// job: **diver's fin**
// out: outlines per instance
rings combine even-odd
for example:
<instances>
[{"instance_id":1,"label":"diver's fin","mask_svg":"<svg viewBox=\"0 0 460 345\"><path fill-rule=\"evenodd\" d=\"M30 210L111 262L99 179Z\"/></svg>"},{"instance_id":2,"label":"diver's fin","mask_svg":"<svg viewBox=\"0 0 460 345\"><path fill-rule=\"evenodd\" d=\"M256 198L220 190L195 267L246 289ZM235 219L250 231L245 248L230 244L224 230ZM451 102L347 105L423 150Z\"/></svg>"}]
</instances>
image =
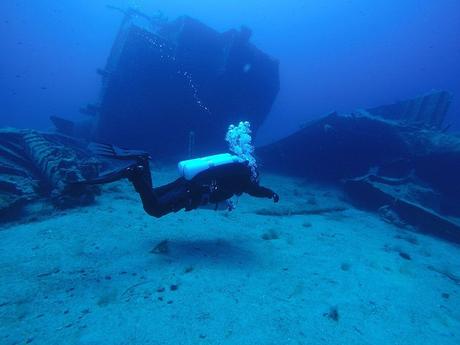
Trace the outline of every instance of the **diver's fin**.
<instances>
[{"instance_id":1,"label":"diver's fin","mask_svg":"<svg viewBox=\"0 0 460 345\"><path fill-rule=\"evenodd\" d=\"M88 149L96 155L120 160L136 160L136 161L140 160L151 159L149 153L139 150L129 150L120 148L114 145L109 144L93 143L89 143Z\"/></svg>"},{"instance_id":2,"label":"diver's fin","mask_svg":"<svg viewBox=\"0 0 460 345\"><path fill-rule=\"evenodd\" d=\"M75 184L86 185L91 185L104 184L114 182L129 177L130 171L136 164L132 164L132 165L111 171L105 174L89 180L79 181L71 184L77 185Z\"/></svg>"}]
</instances>

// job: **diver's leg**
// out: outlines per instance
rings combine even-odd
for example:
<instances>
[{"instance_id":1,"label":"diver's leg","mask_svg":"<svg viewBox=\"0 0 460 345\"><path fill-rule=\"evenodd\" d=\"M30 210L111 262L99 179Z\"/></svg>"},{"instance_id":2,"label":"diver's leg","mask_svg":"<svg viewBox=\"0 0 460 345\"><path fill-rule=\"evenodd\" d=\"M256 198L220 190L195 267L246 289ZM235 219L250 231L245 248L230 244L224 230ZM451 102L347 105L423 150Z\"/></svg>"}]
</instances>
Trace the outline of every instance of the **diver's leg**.
<instances>
[{"instance_id":1,"label":"diver's leg","mask_svg":"<svg viewBox=\"0 0 460 345\"><path fill-rule=\"evenodd\" d=\"M145 212L150 215L156 217L160 217L169 213L178 211L183 208L187 208L188 196L187 189L182 178L166 185L156 188L152 188L150 173L150 171L146 165L137 165L130 169L128 178L132 183L136 191L140 196Z\"/></svg>"},{"instance_id":2,"label":"diver's leg","mask_svg":"<svg viewBox=\"0 0 460 345\"><path fill-rule=\"evenodd\" d=\"M145 212L152 216L159 217L163 215L161 212L158 212L158 199L156 195L153 190L152 186L150 170L148 165L140 164L136 164L128 169L128 179L130 180L141 199Z\"/></svg>"}]
</instances>

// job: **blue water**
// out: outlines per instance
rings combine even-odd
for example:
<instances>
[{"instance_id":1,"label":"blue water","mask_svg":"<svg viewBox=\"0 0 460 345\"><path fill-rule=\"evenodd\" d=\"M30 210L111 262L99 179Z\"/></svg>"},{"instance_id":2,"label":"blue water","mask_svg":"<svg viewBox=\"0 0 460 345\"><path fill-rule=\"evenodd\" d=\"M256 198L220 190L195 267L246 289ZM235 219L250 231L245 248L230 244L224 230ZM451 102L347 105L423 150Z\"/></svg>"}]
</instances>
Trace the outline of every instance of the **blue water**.
<instances>
[{"instance_id":1,"label":"blue water","mask_svg":"<svg viewBox=\"0 0 460 345\"><path fill-rule=\"evenodd\" d=\"M75 0L0 0L0 344L141 345L177 344L280 345L334 344L357 345L460 345L460 158L459 142L460 120L460 0L451 0ZM244 194L234 199L236 210L217 212L213 203L211 209L173 212L157 219L144 212L139 194L139 172L146 172L140 162L119 174L120 179L100 187L79 183L118 168L87 150L85 142L49 132L51 115L76 121L89 119L78 110L100 100L101 78L96 71L105 67L124 15L107 7L132 8L153 16L159 11L171 20L186 14L221 32L244 25L252 30L251 43L280 62L280 90L268 116L256 134L255 156L261 173L250 176L272 190L261 199ZM208 133L207 128L226 129L201 102L192 77L169 55L163 60L161 49L144 50L143 39L155 40L145 33L130 52L142 61L140 68L123 60L124 72L116 76L135 85L112 82L106 109L107 136L98 128L101 142L136 143L132 148L150 150L153 188L178 183L162 200L178 200L168 210L191 206L191 182L177 175L176 160L190 158L197 152L214 153L227 145L224 133ZM417 97L433 90L447 90L454 96L443 127L451 124L449 133L399 125L370 116L325 116L334 111L348 113ZM142 63L161 54L162 73L143 79ZM245 132L229 140L247 148L240 155L255 164L247 124ZM204 201L221 186L213 179L198 186ZM233 87L232 64L227 64L220 90L223 94ZM184 104L178 105L167 97L175 85ZM158 122L176 123L175 111L183 127L158 126ZM199 50L191 59L193 68L201 68ZM3 127L32 128L40 131L9 131ZM275 141L303 128L288 141ZM309 120L322 118L308 127L299 127ZM159 104L150 102L149 91L156 95ZM154 113L165 104L167 115ZM209 162L200 160L200 170Z\"/></svg>"},{"instance_id":2,"label":"blue water","mask_svg":"<svg viewBox=\"0 0 460 345\"><path fill-rule=\"evenodd\" d=\"M172 20L183 13L192 16L220 31L245 25L253 30L252 41L260 48L280 60L281 90L266 124L261 130L258 139L261 143L284 135L298 128L299 124L334 110L344 111L375 106L409 98L436 89L446 89L455 95L447 121L454 123L454 129L460 129L458 95L460 91L460 43L458 39L460 31L460 3L455 0L428 1L419 0L393 1L340 0L267 2L262 0L244 1L86 1L73 0L59 1L25 1L3 0L0 4L0 45L0 126L49 128L49 115L79 118L78 108L97 98L100 79L95 72L96 68L103 67L121 20L121 14L107 9L108 4L125 8L132 7L151 14L159 10Z\"/></svg>"}]
</instances>

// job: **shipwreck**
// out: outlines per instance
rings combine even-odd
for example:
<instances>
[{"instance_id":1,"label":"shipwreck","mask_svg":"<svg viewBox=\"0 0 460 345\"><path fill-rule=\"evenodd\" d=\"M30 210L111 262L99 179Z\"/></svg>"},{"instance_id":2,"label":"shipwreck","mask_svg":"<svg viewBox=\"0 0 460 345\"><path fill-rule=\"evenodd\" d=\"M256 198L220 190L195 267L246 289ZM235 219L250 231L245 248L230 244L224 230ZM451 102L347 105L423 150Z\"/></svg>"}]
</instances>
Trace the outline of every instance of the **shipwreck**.
<instances>
[{"instance_id":1,"label":"shipwreck","mask_svg":"<svg viewBox=\"0 0 460 345\"><path fill-rule=\"evenodd\" d=\"M83 124L74 124L56 117L52 119L59 131L69 135L78 134L92 140L112 143L124 147L134 147L148 150L156 158L168 161L193 155L215 153L225 148L225 143L222 139L229 124L245 120L250 121L254 130L258 128L268 114L280 88L278 61L256 47L251 41L251 29L244 27L220 33L195 19L185 16L169 21L160 16L151 17L134 10L124 11L124 17L105 67L98 70L102 81L99 98L96 103L85 106L81 111L89 117Z\"/></svg>"},{"instance_id":2,"label":"shipwreck","mask_svg":"<svg viewBox=\"0 0 460 345\"><path fill-rule=\"evenodd\" d=\"M460 243L460 185L457 180L460 175L460 136L446 132L449 126L443 123L452 98L450 93L443 91L430 93L410 100L365 110L358 110L350 114L333 113L304 125L301 129L291 135L276 142L258 149L259 159L265 168L281 173L300 176L329 183L339 183L356 206L379 212L385 220L393 219L397 225L405 224L413 226L419 230Z\"/></svg>"}]
</instances>

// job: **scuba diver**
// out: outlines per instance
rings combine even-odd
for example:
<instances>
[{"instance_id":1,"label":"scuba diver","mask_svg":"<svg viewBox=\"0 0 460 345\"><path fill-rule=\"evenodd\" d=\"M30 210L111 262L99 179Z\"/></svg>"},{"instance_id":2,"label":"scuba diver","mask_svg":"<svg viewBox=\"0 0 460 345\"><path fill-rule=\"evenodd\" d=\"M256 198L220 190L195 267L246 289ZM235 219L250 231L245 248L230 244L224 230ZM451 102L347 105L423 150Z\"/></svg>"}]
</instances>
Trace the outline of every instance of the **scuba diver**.
<instances>
[{"instance_id":1,"label":"scuba diver","mask_svg":"<svg viewBox=\"0 0 460 345\"><path fill-rule=\"evenodd\" d=\"M212 206L215 210L224 208L231 211L234 207L230 200L234 195L238 196L245 193L255 197L272 199L276 204L279 200L279 196L272 190L259 185L259 176L251 162L235 155L223 154L179 162L179 169L182 176L170 183L159 187L153 187L149 165L150 156L146 152L131 150L125 150L112 145L102 144L92 144L92 150L95 154L113 159L135 161L129 166L91 180L80 182L86 184L103 184L126 178L132 183L136 191L140 196L145 212L150 215L157 218L182 209L188 211L203 207Z\"/></svg>"}]
</instances>

